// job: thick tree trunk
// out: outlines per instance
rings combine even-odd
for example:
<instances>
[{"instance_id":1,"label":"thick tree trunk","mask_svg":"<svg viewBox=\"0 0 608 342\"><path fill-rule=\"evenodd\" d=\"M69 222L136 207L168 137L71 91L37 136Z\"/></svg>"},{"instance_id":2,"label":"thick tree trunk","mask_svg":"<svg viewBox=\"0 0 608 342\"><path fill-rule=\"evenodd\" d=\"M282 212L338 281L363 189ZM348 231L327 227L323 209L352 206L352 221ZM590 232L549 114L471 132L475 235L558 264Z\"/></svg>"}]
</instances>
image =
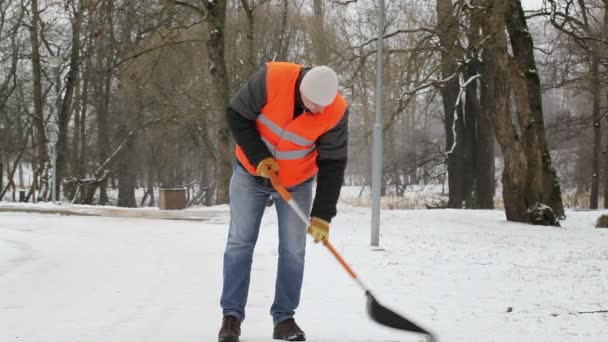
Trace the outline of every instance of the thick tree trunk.
<instances>
[{"instance_id":1,"label":"thick tree trunk","mask_svg":"<svg viewBox=\"0 0 608 342\"><path fill-rule=\"evenodd\" d=\"M143 93L144 85L141 77L135 71L131 72L126 65L127 70L121 73L121 84L124 88L122 95L120 108L122 113L116 120L118 123L117 134L121 140L125 138L125 144L118 157L117 173L118 183L118 206L123 207L136 207L137 203L135 199L135 189L137 186L138 161L135 141L137 124L143 122ZM126 14L121 20L123 25L121 33L122 43L125 46L135 45L137 42L133 40L132 34L137 30L130 19L130 15L135 13L136 9L134 3L128 3L126 9ZM107 87L105 94L109 96L110 89Z\"/></svg>"},{"instance_id":2,"label":"thick tree trunk","mask_svg":"<svg viewBox=\"0 0 608 342\"><path fill-rule=\"evenodd\" d=\"M506 14L507 27L514 56L511 76L518 113L520 117L520 128L524 137L525 149L528 164L526 204L530 206L537 202L541 202L550 206L558 217L563 217L564 213L559 182L556 172L553 166L546 141L542 105L540 81L533 52L534 52L533 42L529 32L520 0L510 0L509 8Z\"/></svg>"},{"instance_id":3,"label":"thick tree trunk","mask_svg":"<svg viewBox=\"0 0 608 342\"><path fill-rule=\"evenodd\" d=\"M441 88L442 99L445 117L444 124L446 135L446 150L449 151L447 157L449 193L448 208L462 208L465 197L464 192L464 124L462 107L456 105L460 89L458 73L457 54L455 45L458 35L458 23L454 15L451 0L437 0L438 35L441 47L441 74L444 79L451 78Z\"/></svg>"},{"instance_id":4,"label":"thick tree trunk","mask_svg":"<svg viewBox=\"0 0 608 342\"><path fill-rule=\"evenodd\" d=\"M126 72L122 72L120 107L122 111L121 115L117 118L117 136L124 142L122 148L118 153L118 161L116 170L118 174L118 206L123 207L137 207L134 193L137 183L137 172L138 158L135 147L136 127L138 122L142 122L142 116L143 107L141 89L141 83L137 76Z\"/></svg>"},{"instance_id":5,"label":"thick tree trunk","mask_svg":"<svg viewBox=\"0 0 608 342\"><path fill-rule=\"evenodd\" d=\"M494 151L494 134L490 114L485 109L488 105L487 91L483 88L487 77L481 59L476 56L472 56L467 68L467 79L479 74L481 78L468 84L466 92L465 125L465 155L467 170L467 183L465 187L467 195L473 199L467 199L467 207L489 209L494 208L495 180ZM471 10L468 30L467 34L470 48L481 43L481 24L484 13L482 0L473 0L472 5L477 7ZM475 52L477 48L470 51Z\"/></svg>"},{"instance_id":6,"label":"thick tree trunk","mask_svg":"<svg viewBox=\"0 0 608 342\"><path fill-rule=\"evenodd\" d=\"M127 142L118 159L118 200L118 207L137 207L135 196L135 189L137 185L137 155L135 147L135 139L128 139ZM129 134L133 134L132 130L134 127L133 119L129 119L128 116L135 116L134 112L124 113L127 118L121 119L117 134L122 138L127 139ZM130 99L129 101L139 101L139 99L137 100ZM125 106L128 108L132 108L132 106Z\"/></svg>"},{"instance_id":7,"label":"thick tree trunk","mask_svg":"<svg viewBox=\"0 0 608 342\"><path fill-rule=\"evenodd\" d=\"M231 143L225 117L225 109L229 101L229 80L227 76L227 72L225 58L225 40L224 36L225 30L226 6L226 0L219 0L211 1L209 0L204 3L208 14L209 36L207 40L207 45L209 57L209 69L211 76L211 82L214 86L210 88L210 93L213 104L213 115L216 119L218 133L217 138L217 153L218 159L216 165L216 178L218 182L216 196L216 200L217 204L227 203L229 199L228 187L231 174L232 154Z\"/></svg>"},{"instance_id":8,"label":"thick tree trunk","mask_svg":"<svg viewBox=\"0 0 608 342\"><path fill-rule=\"evenodd\" d=\"M494 209L494 199L496 188L495 171L495 137L492 119L494 113L489 110L492 105L492 99L488 87L491 69L485 60L480 65L481 79L480 104L481 108L477 131L478 141L478 166L476 170L476 186L478 207L482 209Z\"/></svg>"},{"instance_id":9,"label":"thick tree trunk","mask_svg":"<svg viewBox=\"0 0 608 342\"><path fill-rule=\"evenodd\" d=\"M488 11L484 17L483 24L484 35L489 36L488 45L484 51L484 66L488 75L486 87L487 94L491 100L487 109L489 113L493 113L492 119L498 141L500 145L504 160L504 168L502 176L503 192L503 198L507 220L519 222L527 222L527 207L525 202L527 179L527 162L522 139L516 131L512 122L509 107L509 68L507 48L507 38L505 32L505 14L509 3L486 0L485 4Z\"/></svg>"}]
</instances>

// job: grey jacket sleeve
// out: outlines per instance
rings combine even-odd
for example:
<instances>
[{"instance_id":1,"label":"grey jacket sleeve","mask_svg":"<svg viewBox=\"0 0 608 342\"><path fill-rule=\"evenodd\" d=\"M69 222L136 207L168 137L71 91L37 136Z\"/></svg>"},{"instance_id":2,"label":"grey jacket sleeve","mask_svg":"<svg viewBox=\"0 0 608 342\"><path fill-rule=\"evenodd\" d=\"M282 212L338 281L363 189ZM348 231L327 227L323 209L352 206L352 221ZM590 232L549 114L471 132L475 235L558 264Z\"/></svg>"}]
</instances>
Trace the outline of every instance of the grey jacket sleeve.
<instances>
[{"instance_id":1,"label":"grey jacket sleeve","mask_svg":"<svg viewBox=\"0 0 608 342\"><path fill-rule=\"evenodd\" d=\"M260 69L253 74L248 81L241 87L237 93L231 100L229 106L235 111L244 117L250 120L256 120L257 117L266 103L266 86L267 66L263 65Z\"/></svg>"},{"instance_id":2,"label":"grey jacket sleeve","mask_svg":"<svg viewBox=\"0 0 608 342\"><path fill-rule=\"evenodd\" d=\"M256 126L255 121L260 113L266 101L266 64L245 83L231 100L226 112L226 118L230 132L234 140L243 150L250 163L255 167L258 163L264 159L272 156L272 155L262 140Z\"/></svg>"}]
</instances>

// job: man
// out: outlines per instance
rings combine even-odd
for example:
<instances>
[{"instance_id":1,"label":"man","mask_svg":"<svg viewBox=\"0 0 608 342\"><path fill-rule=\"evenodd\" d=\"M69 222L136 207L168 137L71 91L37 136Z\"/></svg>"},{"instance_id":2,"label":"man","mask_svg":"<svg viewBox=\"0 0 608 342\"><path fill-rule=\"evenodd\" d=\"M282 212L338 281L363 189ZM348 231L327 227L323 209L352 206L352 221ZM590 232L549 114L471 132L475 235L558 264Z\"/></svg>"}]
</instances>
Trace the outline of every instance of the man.
<instances>
[{"instance_id":1,"label":"man","mask_svg":"<svg viewBox=\"0 0 608 342\"><path fill-rule=\"evenodd\" d=\"M328 238L330 220L336 215L336 206L343 180L347 160L348 114L347 103L338 92L338 79L336 73L326 65L306 69L297 63L273 62L266 64L254 74L232 99L227 109L227 119L230 131L237 144L235 152L236 160L230 185L230 226L224 257L224 281L221 302L224 317L219 335L219 342L237 342L240 335L240 324L244 319L250 276L252 257L265 207L270 196L275 200L278 217L279 243L278 267L274 301L270 309L274 325L273 338L291 341L305 341L305 335L293 318L299 303L303 277L307 227L273 188L268 178L269 172L276 172L282 184L288 188L297 204L311 215L308 231L317 243ZM313 203L313 178L317 175L317 185Z\"/></svg>"}]
</instances>

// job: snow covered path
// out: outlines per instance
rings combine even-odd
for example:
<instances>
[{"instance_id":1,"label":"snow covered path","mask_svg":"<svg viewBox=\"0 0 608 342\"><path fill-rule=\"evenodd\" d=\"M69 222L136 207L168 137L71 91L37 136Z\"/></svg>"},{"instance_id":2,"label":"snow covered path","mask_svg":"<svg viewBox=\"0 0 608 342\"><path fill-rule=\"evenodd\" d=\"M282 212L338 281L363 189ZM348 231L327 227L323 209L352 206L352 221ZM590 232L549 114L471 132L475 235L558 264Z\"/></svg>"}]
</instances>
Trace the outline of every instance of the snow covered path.
<instances>
[{"instance_id":1,"label":"snow covered path","mask_svg":"<svg viewBox=\"0 0 608 342\"><path fill-rule=\"evenodd\" d=\"M577 313L608 310L608 230L593 229L593 222L601 212L570 212L564 228L536 227L506 222L501 211L414 210L410 211L383 211L382 216L382 252L369 249L369 210L344 206L332 225L332 241L381 302L436 332L442 341L606 341L608 337L608 313ZM208 222L66 216L18 213L0 213L0 341L40 342L69 341L154 342L158 341L215 342L221 316L219 305L222 259L228 216L221 215ZM302 303L296 317L311 341L383 342L390 341L419 341L416 336L378 326L367 318L364 308L365 297L323 247L309 243ZM273 208L265 216L255 256L246 320L243 324L242 342L271 341L271 319L268 312L273 298L276 263L276 217Z\"/></svg>"}]
</instances>

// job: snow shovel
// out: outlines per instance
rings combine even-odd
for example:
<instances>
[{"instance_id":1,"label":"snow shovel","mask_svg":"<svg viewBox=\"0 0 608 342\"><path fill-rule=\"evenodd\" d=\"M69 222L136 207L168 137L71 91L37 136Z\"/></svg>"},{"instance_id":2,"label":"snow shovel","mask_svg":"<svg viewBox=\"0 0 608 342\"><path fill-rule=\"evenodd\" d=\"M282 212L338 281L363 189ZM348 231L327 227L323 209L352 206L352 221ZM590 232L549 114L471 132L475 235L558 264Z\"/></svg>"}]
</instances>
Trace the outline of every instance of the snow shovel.
<instances>
[{"instance_id":1,"label":"snow shovel","mask_svg":"<svg viewBox=\"0 0 608 342\"><path fill-rule=\"evenodd\" d=\"M327 239L322 242L325 246L343 267L346 271L356 282L363 291L367 297L367 310L371 319L382 325L397 329L426 335L426 342L433 342L437 341L432 333L413 322L389 309L379 303L371 292L357 276L349 265L345 261L339 253ZM274 188L280 195L285 202L290 206L305 224L309 224L309 219L292 197L288 190L281 184L276 173L269 171L269 177Z\"/></svg>"}]
</instances>

